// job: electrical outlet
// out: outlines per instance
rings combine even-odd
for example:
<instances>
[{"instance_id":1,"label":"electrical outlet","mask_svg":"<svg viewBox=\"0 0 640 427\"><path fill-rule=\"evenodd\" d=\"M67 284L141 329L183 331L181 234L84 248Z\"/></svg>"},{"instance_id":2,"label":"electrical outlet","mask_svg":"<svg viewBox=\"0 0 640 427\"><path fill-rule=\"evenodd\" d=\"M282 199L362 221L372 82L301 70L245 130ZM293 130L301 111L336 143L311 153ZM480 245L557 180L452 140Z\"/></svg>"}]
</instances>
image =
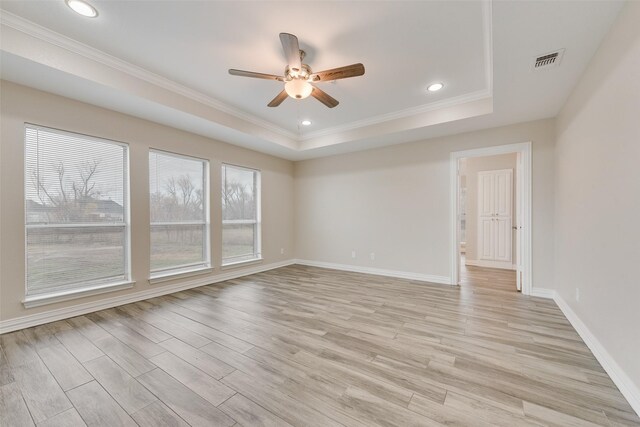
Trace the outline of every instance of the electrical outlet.
<instances>
[{"instance_id":1,"label":"electrical outlet","mask_svg":"<svg viewBox=\"0 0 640 427\"><path fill-rule=\"evenodd\" d=\"M579 288L576 288L575 291L575 298L578 303L580 300L580 292Z\"/></svg>"},{"instance_id":2,"label":"electrical outlet","mask_svg":"<svg viewBox=\"0 0 640 427\"><path fill-rule=\"evenodd\" d=\"M373 262L375 259L375 253L371 252L370 254L370 258Z\"/></svg>"},{"instance_id":3,"label":"electrical outlet","mask_svg":"<svg viewBox=\"0 0 640 427\"><path fill-rule=\"evenodd\" d=\"M356 257L356 251L352 251L351 254L351 256L354 260Z\"/></svg>"},{"instance_id":4,"label":"electrical outlet","mask_svg":"<svg viewBox=\"0 0 640 427\"><path fill-rule=\"evenodd\" d=\"M280 251L281 255L283 255L285 253L284 248L281 248Z\"/></svg>"}]
</instances>

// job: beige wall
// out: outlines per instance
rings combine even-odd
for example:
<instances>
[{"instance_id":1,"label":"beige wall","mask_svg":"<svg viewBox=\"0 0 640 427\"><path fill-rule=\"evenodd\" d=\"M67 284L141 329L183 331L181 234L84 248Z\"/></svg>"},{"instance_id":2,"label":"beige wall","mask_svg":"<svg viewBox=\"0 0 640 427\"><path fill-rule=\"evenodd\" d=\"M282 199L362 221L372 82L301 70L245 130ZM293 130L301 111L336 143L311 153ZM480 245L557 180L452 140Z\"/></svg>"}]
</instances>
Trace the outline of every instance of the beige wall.
<instances>
[{"instance_id":1,"label":"beige wall","mask_svg":"<svg viewBox=\"0 0 640 427\"><path fill-rule=\"evenodd\" d=\"M517 153L510 153L501 155L478 157L470 158L466 159L465 171L467 191L466 218L466 260L477 260L478 246L478 172L485 171L510 169L513 171L512 216L515 224L516 202L515 192L517 187L515 170L517 166ZM512 240L512 263L515 264L515 242Z\"/></svg>"},{"instance_id":2,"label":"beige wall","mask_svg":"<svg viewBox=\"0 0 640 427\"><path fill-rule=\"evenodd\" d=\"M79 304L107 297L128 294L178 283L179 281L150 285L148 281L150 253L149 244L148 151L151 147L209 159L211 174L211 236L214 271L212 277L220 274L221 254L221 205L219 201L221 196L220 163L227 162L258 169L262 171L262 251L265 265L293 258L293 166L292 162L238 147L47 93L2 81L1 87L0 201L0 319L3 320ZM24 265L24 126L25 122L121 141L129 144L131 189L131 231L132 275L137 284L131 289L44 306L27 310L23 307L25 270ZM281 247L286 253L280 255Z\"/></svg>"},{"instance_id":3,"label":"beige wall","mask_svg":"<svg viewBox=\"0 0 640 427\"><path fill-rule=\"evenodd\" d=\"M553 153L555 141L555 120L549 119L371 150L295 163L295 184L296 254L299 259L449 277L450 233L449 155L453 151L532 141L533 186L533 283L535 287L553 288ZM376 254L374 262L368 257L372 251ZM351 257L351 250L356 250L357 259Z\"/></svg>"},{"instance_id":4,"label":"beige wall","mask_svg":"<svg viewBox=\"0 0 640 427\"><path fill-rule=\"evenodd\" d=\"M636 390L640 390L640 282L637 266L640 254L640 119L640 2L628 2L608 35L603 42L558 118L556 164L556 255L555 274L558 292L635 384ZM580 300L575 299L576 288L580 289Z\"/></svg>"}]
</instances>

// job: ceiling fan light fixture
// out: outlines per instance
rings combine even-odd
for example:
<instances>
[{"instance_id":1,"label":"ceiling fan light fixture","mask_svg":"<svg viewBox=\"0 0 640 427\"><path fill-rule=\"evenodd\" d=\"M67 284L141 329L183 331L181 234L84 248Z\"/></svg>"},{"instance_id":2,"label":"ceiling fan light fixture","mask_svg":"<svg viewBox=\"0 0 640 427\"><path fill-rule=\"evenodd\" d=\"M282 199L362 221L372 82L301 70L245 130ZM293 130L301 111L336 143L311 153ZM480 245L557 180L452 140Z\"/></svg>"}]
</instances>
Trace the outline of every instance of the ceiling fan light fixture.
<instances>
[{"instance_id":1,"label":"ceiling fan light fixture","mask_svg":"<svg viewBox=\"0 0 640 427\"><path fill-rule=\"evenodd\" d=\"M92 18L97 17L98 13L96 9L93 6L86 2L81 0L65 0L66 5L75 12L83 16Z\"/></svg>"},{"instance_id":2,"label":"ceiling fan light fixture","mask_svg":"<svg viewBox=\"0 0 640 427\"><path fill-rule=\"evenodd\" d=\"M313 92L313 87L310 83L305 80L301 79L294 79L285 83L285 90L287 94L291 97L295 99L304 99L311 95L312 90Z\"/></svg>"}]
</instances>

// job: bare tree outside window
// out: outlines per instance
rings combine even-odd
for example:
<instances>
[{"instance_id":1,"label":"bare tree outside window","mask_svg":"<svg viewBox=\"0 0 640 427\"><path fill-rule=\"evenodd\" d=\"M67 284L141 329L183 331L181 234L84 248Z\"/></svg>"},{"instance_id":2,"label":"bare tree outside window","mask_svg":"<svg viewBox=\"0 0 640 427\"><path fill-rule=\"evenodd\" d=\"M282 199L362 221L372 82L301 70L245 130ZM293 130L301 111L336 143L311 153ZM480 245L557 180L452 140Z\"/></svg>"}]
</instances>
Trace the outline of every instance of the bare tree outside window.
<instances>
[{"instance_id":1,"label":"bare tree outside window","mask_svg":"<svg viewBox=\"0 0 640 427\"><path fill-rule=\"evenodd\" d=\"M150 187L151 241L151 273L164 274L173 271L181 271L209 266L208 242L208 213L206 186L208 164L204 160L151 150L149 159Z\"/></svg>"},{"instance_id":2,"label":"bare tree outside window","mask_svg":"<svg viewBox=\"0 0 640 427\"><path fill-rule=\"evenodd\" d=\"M26 130L25 201L27 238L27 282L28 294L36 294L61 289L81 287L97 284L127 280L127 242L125 170L127 147L117 143L43 128L27 126Z\"/></svg>"},{"instance_id":3,"label":"bare tree outside window","mask_svg":"<svg viewBox=\"0 0 640 427\"><path fill-rule=\"evenodd\" d=\"M260 240L259 171L228 165L223 165L222 175L223 177L222 198L223 232L223 263L231 263L260 258Z\"/></svg>"}]
</instances>

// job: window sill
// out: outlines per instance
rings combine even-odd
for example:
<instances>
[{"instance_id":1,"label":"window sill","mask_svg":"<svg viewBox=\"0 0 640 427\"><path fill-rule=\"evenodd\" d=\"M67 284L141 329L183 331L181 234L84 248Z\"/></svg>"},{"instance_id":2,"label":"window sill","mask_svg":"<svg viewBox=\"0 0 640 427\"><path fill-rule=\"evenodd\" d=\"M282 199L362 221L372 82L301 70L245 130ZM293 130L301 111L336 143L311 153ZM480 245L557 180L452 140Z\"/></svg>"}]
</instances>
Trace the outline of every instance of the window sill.
<instances>
[{"instance_id":1,"label":"window sill","mask_svg":"<svg viewBox=\"0 0 640 427\"><path fill-rule=\"evenodd\" d=\"M239 261L227 263L228 264L223 264L221 268L223 270L241 267L247 265L261 263L263 260L262 256L258 258L255 258L248 260Z\"/></svg>"},{"instance_id":2,"label":"window sill","mask_svg":"<svg viewBox=\"0 0 640 427\"><path fill-rule=\"evenodd\" d=\"M100 285L78 289L54 292L51 293L26 296L22 303L27 309L44 305L71 300L104 293L117 291L125 289L129 289L133 287L135 283L134 281L126 281L124 282L119 282L114 284Z\"/></svg>"},{"instance_id":3,"label":"window sill","mask_svg":"<svg viewBox=\"0 0 640 427\"><path fill-rule=\"evenodd\" d=\"M153 276L148 279L149 283L153 285L154 284L175 280L188 277L207 274L211 273L214 269L211 267L207 267L203 268L180 272L170 273Z\"/></svg>"}]
</instances>

